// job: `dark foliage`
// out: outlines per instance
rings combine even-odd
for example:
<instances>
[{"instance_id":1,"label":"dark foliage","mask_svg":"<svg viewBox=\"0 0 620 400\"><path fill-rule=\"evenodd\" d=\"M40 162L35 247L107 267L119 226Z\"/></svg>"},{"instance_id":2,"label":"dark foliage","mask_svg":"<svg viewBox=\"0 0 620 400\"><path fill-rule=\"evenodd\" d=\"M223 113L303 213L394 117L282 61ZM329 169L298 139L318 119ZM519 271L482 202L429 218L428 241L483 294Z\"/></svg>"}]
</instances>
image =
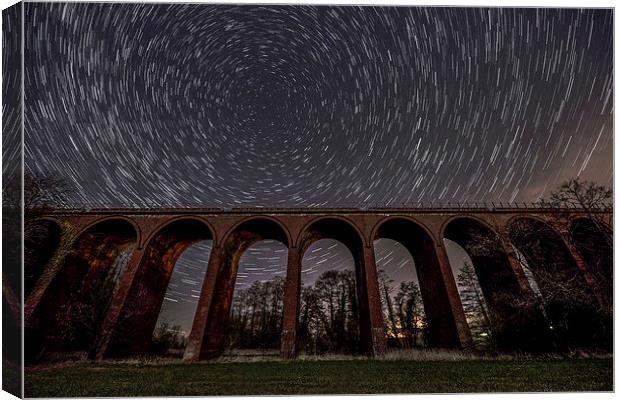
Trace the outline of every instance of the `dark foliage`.
<instances>
[{"instance_id":1,"label":"dark foliage","mask_svg":"<svg viewBox=\"0 0 620 400\"><path fill-rule=\"evenodd\" d=\"M425 346L426 341L427 327L420 289L418 285L412 281L401 282L395 295L393 293L395 289L392 285L393 281L384 270L379 270L378 274L380 295L386 328L386 334L388 346L405 349Z\"/></svg>"},{"instance_id":2,"label":"dark foliage","mask_svg":"<svg viewBox=\"0 0 620 400\"><path fill-rule=\"evenodd\" d=\"M237 290L233 299L228 325L226 348L259 349L279 348L280 333L282 324L284 283L284 279L279 276L269 281L263 282L254 282L249 288Z\"/></svg>"}]
</instances>

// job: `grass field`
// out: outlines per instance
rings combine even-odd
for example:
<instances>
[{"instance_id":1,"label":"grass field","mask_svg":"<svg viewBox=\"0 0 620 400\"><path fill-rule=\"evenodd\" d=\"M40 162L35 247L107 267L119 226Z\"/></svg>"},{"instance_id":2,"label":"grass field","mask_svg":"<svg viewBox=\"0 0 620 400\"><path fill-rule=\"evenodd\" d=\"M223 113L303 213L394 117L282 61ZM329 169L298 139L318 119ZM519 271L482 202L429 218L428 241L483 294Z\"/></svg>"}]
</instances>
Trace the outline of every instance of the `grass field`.
<instances>
[{"instance_id":1,"label":"grass field","mask_svg":"<svg viewBox=\"0 0 620 400\"><path fill-rule=\"evenodd\" d=\"M80 363L68 366L26 370L26 397L33 397L195 395L266 395L270 394L409 393L488 392L613 391L613 359L581 359L576 360L484 360L450 361L395 361L361 360L230 363L172 364L166 365L131 363Z\"/></svg>"}]
</instances>

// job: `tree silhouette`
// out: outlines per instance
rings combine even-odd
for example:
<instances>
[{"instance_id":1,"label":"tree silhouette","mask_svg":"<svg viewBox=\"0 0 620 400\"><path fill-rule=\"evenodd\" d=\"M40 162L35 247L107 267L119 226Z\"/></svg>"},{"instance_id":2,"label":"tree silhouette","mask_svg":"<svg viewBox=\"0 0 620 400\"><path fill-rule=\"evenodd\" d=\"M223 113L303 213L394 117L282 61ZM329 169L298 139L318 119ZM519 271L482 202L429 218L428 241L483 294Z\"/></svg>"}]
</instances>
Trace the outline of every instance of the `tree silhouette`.
<instances>
[{"instance_id":1,"label":"tree silhouette","mask_svg":"<svg viewBox=\"0 0 620 400\"><path fill-rule=\"evenodd\" d=\"M389 276L385 270L378 270L378 278L381 302L384 313L384 320L386 324L386 334L389 340L395 340L400 342L400 336L399 338L400 331L399 322L395 313L393 304L392 295L393 289L392 285L394 281Z\"/></svg>"},{"instance_id":2,"label":"tree silhouette","mask_svg":"<svg viewBox=\"0 0 620 400\"><path fill-rule=\"evenodd\" d=\"M457 277L457 282L463 307L471 332L475 347L482 349L495 349L493 326L490 316L489 310L473 266L468 262L465 263Z\"/></svg>"},{"instance_id":3,"label":"tree silhouette","mask_svg":"<svg viewBox=\"0 0 620 400\"><path fill-rule=\"evenodd\" d=\"M271 280L262 282L258 281L253 283L250 287L237 290L234 296L227 328L227 339L226 346L229 350L234 348L251 349L255 348L264 349L278 348L282 323L284 280L281 276Z\"/></svg>"},{"instance_id":4,"label":"tree silhouette","mask_svg":"<svg viewBox=\"0 0 620 400\"><path fill-rule=\"evenodd\" d=\"M395 288L392 286L394 282L386 271L379 270L378 275L380 295L386 327L386 333L388 345L400 348L408 348L422 346L425 342L425 336L426 322L420 289L414 281L409 281L401 282L397 293L393 295Z\"/></svg>"},{"instance_id":5,"label":"tree silhouette","mask_svg":"<svg viewBox=\"0 0 620 400\"><path fill-rule=\"evenodd\" d=\"M608 307L605 311L612 319L613 289L613 236L610 227L612 223L612 213L601 213L597 211L610 209L613 201L613 190L607 187L590 181L582 181L576 177L565 182L557 189L552 192L546 204L553 207L564 208L574 208L582 210L585 214L586 218L579 221L572 226L571 238L580 254L589 267L589 271L595 279L596 291Z\"/></svg>"},{"instance_id":6,"label":"tree silhouette","mask_svg":"<svg viewBox=\"0 0 620 400\"><path fill-rule=\"evenodd\" d=\"M419 286L412 281L401 282L397 295L394 297L394 303L396 304L398 317L401 328L401 335L404 339L405 348L421 346L425 341L426 320Z\"/></svg>"}]
</instances>

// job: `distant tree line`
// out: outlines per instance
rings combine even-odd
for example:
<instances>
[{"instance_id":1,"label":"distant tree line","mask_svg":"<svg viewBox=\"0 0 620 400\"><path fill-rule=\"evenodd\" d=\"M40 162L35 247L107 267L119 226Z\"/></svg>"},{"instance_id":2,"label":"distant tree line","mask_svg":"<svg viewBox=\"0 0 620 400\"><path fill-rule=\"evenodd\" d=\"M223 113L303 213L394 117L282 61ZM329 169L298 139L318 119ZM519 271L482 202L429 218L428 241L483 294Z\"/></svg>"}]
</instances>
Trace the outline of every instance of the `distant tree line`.
<instances>
[{"instance_id":1,"label":"distant tree line","mask_svg":"<svg viewBox=\"0 0 620 400\"><path fill-rule=\"evenodd\" d=\"M156 326L151 343L148 349L149 354L154 355L162 355L178 357L182 357L186 346L188 338L184 335L180 325L171 323L167 321L162 321Z\"/></svg>"},{"instance_id":2,"label":"distant tree line","mask_svg":"<svg viewBox=\"0 0 620 400\"><path fill-rule=\"evenodd\" d=\"M282 323L284 286L285 280L281 277L276 277L271 280L262 282L258 281L253 283L250 287L236 290L231 307L230 315L228 323L227 348L260 349L279 348L280 334Z\"/></svg>"},{"instance_id":3,"label":"distant tree line","mask_svg":"<svg viewBox=\"0 0 620 400\"><path fill-rule=\"evenodd\" d=\"M300 315L298 334L300 350L308 354L339 353L355 353L360 351L359 313L356 290L355 273L350 270L341 271L331 270L321 274L314 285L302 288Z\"/></svg>"},{"instance_id":4,"label":"distant tree line","mask_svg":"<svg viewBox=\"0 0 620 400\"><path fill-rule=\"evenodd\" d=\"M357 305L355 279L354 271L340 271L333 270L322 273L314 284L302 288L298 334L300 350L307 354L340 353L354 353L359 351L359 313ZM281 276L268 281L253 283L250 287L236 291L231 308L226 345L228 349L264 349L279 348L282 324L283 308L284 280Z\"/></svg>"}]
</instances>

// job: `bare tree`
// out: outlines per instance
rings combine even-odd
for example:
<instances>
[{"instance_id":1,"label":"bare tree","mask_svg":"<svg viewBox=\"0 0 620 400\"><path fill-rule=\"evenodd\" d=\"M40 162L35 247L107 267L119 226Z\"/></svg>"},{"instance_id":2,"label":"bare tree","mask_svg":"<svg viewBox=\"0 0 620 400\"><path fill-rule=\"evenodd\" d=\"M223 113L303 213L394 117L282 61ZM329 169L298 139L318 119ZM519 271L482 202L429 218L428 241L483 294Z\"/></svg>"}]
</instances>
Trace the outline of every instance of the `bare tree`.
<instances>
[{"instance_id":1,"label":"bare tree","mask_svg":"<svg viewBox=\"0 0 620 400\"><path fill-rule=\"evenodd\" d=\"M562 240L551 227L539 220L516 220L510 227L510 243L504 243L494 234L485 233L473 229L465 234L467 238L466 249L475 264L480 259L493 259L499 265L506 265L503 279L513 279L515 284L522 287L518 271L513 271L514 267L520 265L531 290L506 291L502 288L487 285L481 292L485 294L484 299L489 306L486 310L490 336L496 348L502 347L507 334L509 342L521 339L510 335L511 330L522 328L539 339L529 341L527 350L540 351L546 348L543 342L548 341L557 351L564 351L574 347L600 347L606 340L606 327L604 311L591 288L585 280L582 272L578 269L572 256ZM476 334L476 327L472 327L472 332ZM526 271L531 272L527 280ZM501 231L498 226L495 231Z\"/></svg>"},{"instance_id":2,"label":"bare tree","mask_svg":"<svg viewBox=\"0 0 620 400\"><path fill-rule=\"evenodd\" d=\"M21 175L14 176L4 184L3 191L3 207L18 209L23 205L25 212L25 218L33 217L37 217L37 211L43 211L52 208L56 208L66 206L69 202L69 197L73 191L72 186L64 179L56 176L46 175L36 175L26 172L23 176L23 186ZM22 201L22 192L23 194L23 204Z\"/></svg>"},{"instance_id":3,"label":"bare tree","mask_svg":"<svg viewBox=\"0 0 620 400\"><path fill-rule=\"evenodd\" d=\"M575 208L583 210L589 218L595 225L599 233L610 249L613 248L613 240L606 227L610 224L606 215L595 212L601 210L610 209L613 201L613 191L609 188L591 181L583 181L578 178L573 178L560 185L559 188L551 192L549 199L545 204L558 208Z\"/></svg>"},{"instance_id":4,"label":"bare tree","mask_svg":"<svg viewBox=\"0 0 620 400\"><path fill-rule=\"evenodd\" d=\"M493 326L488 308L484 296L473 267L470 263L466 262L457 277L457 282L460 289L459 291L465 313L476 347L483 348L495 348Z\"/></svg>"},{"instance_id":5,"label":"bare tree","mask_svg":"<svg viewBox=\"0 0 620 400\"><path fill-rule=\"evenodd\" d=\"M149 353L153 355L169 355L181 357L186 346L187 342L187 337L183 334L181 326L177 324L173 324L167 321L163 321L157 325L154 332L152 342L149 348Z\"/></svg>"},{"instance_id":6,"label":"bare tree","mask_svg":"<svg viewBox=\"0 0 620 400\"><path fill-rule=\"evenodd\" d=\"M271 280L262 282L258 280L247 288L236 290L231 307L227 329L227 340L226 347L230 350L237 348L251 349L266 349L278 347L282 323L284 278L276 277Z\"/></svg>"},{"instance_id":7,"label":"bare tree","mask_svg":"<svg viewBox=\"0 0 620 400\"><path fill-rule=\"evenodd\" d=\"M426 327L426 320L421 295L421 291L416 283L412 281L401 282L397 295L393 298L396 305L398 317L398 325L400 326L401 334L404 337L407 347L416 347L420 345L425 341L424 334Z\"/></svg>"},{"instance_id":8,"label":"bare tree","mask_svg":"<svg viewBox=\"0 0 620 400\"><path fill-rule=\"evenodd\" d=\"M313 286L307 286L302 289L299 326L299 338L301 347L308 354L319 354L329 352L341 352L350 353L358 351L360 346L359 339L359 319L355 278L353 271L340 271L333 270L322 273Z\"/></svg>"},{"instance_id":9,"label":"bare tree","mask_svg":"<svg viewBox=\"0 0 620 400\"><path fill-rule=\"evenodd\" d=\"M393 305L392 294L393 289L392 284L394 282L389 276L385 270L382 269L378 271L378 277L380 296L385 319L388 324L386 331L388 338L399 340L399 329L396 315L395 314Z\"/></svg>"}]
</instances>

